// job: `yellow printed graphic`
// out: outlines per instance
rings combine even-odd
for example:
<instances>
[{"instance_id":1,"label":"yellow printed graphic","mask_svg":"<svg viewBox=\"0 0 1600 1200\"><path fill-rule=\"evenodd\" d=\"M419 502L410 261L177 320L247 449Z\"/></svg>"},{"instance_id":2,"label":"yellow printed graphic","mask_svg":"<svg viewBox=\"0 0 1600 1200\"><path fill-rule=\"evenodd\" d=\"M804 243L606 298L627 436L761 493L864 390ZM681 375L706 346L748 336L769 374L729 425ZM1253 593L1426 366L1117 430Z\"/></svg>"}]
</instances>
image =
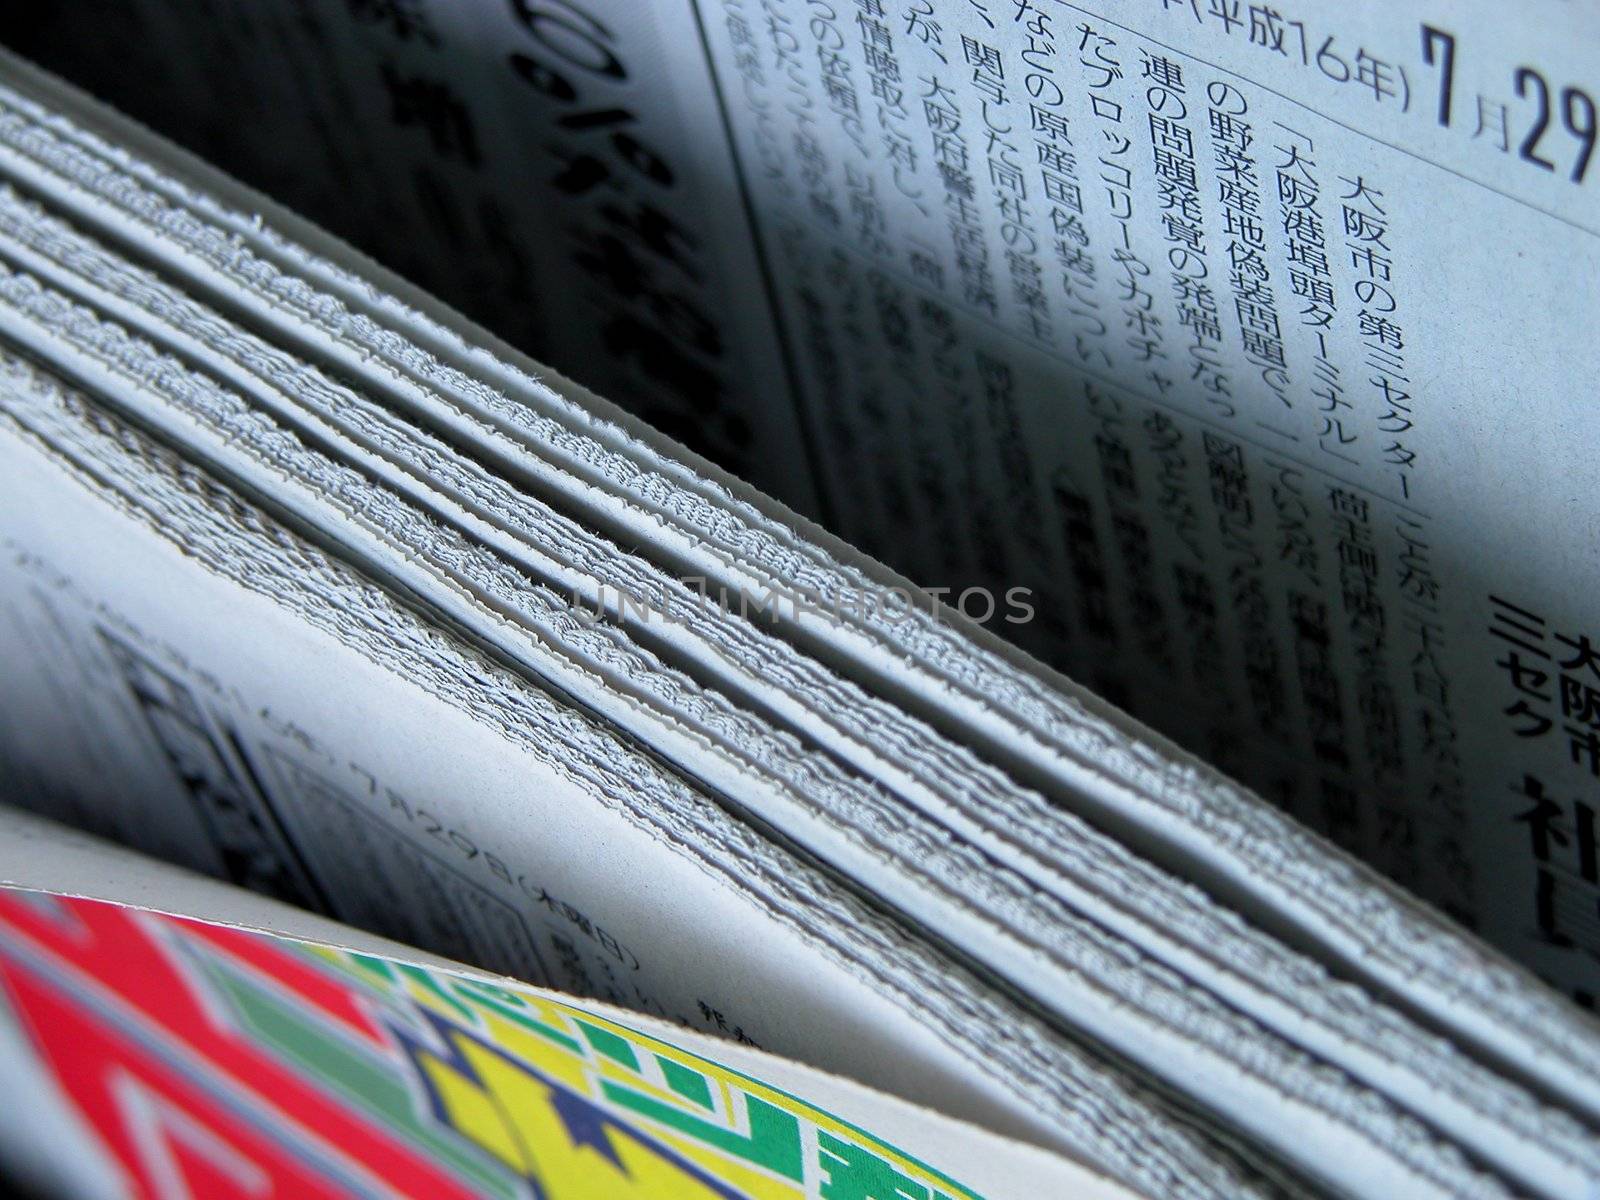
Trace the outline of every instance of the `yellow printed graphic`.
<instances>
[{"instance_id":1,"label":"yellow printed graphic","mask_svg":"<svg viewBox=\"0 0 1600 1200\"><path fill-rule=\"evenodd\" d=\"M529 988L308 945L322 963L382 995L394 1018L391 1028L431 1106L431 1118L534 1187L542 1200L649 1197L670 1200L975 1200L982 1198L868 1134L778 1089L594 1012Z\"/></svg>"},{"instance_id":2,"label":"yellow printed graphic","mask_svg":"<svg viewBox=\"0 0 1600 1200\"><path fill-rule=\"evenodd\" d=\"M614 1197L618 1200L743 1200L740 1193L693 1164L660 1141L615 1119L602 1107L467 1034L441 1023L441 1034L450 1041L448 1056L412 1051L436 1100L441 1120L466 1135L522 1177L536 1183L550 1200Z\"/></svg>"}]
</instances>

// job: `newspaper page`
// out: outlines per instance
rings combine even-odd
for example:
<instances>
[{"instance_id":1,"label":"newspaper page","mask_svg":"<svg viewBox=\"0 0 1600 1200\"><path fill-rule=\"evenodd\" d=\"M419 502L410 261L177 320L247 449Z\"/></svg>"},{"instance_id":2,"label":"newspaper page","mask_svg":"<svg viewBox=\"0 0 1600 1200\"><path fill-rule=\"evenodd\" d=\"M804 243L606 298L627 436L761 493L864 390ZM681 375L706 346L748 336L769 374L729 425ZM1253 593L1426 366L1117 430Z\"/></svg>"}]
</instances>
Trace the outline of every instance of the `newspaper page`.
<instances>
[{"instance_id":1,"label":"newspaper page","mask_svg":"<svg viewBox=\"0 0 1600 1200\"><path fill-rule=\"evenodd\" d=\"M30 1100L0 1112L0 1163L60 1197L237 1196L325 1197L375 1195L713 1200L893 1195L926 1200L994 1200L1040 1194L1130 1200L1133 1194L1056 1157L754 1050L652 1019L447 963L0 808L6 838L0 879L0 1079Z\"/></svg>"},{"instance_id":2,"label":"newspaper page","mask_svg":"<svg viewBox=\"0 0 1600 1200\"><path fill-rule=\"evenodd\" d=\"M1191 0L1073 4L1058 0L310 0L292 7L140 0L19 42L63 70L117 47L83 82L320 219L516 340L936 589L994 627L1223 767L1592 1003L1600 951L1600 610L1586 586L1600 553L1590 451L1600 433L1585 394L1600 367L1599 16L1562 0L1318 4ZM1033 619L1007 625L981 598L1031 588Z\"/></svg>"}]
</instances>

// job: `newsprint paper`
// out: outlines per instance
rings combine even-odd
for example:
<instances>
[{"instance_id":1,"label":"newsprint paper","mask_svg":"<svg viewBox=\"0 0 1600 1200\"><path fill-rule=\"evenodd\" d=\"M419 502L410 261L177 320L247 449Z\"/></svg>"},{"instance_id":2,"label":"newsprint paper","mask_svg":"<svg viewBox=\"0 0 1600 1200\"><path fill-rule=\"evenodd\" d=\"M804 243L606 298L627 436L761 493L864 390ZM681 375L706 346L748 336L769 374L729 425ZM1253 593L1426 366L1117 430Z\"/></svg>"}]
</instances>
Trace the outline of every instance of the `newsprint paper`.
<instances>
[{"instance_id":1,"label":"newsprint paper","mask_svg":"<svg viewBox=\"0 0 1600 1200\"><path fill-rule=\"evenodd\" d=\"M903 1200L1052 1196L1513 1198L1600 1197L1600 613L1591 391L1600 365L1600 14L1576 4L1010 0L91 0L0 20L0 929L0 1070L38 1104L0 1114L0 1162L63 1194L679 1196Z\"/></svg>"},{"instance_id":2,"label":"newsprint paper","mask_svg":"<svg viewBox=\"0 0 1600 1200\"><path fill-rule=\"evenodd\" d=\"M321 1197L406 1194L452 1200L538 1196L556 1200L784 1200L821 1195L892 1195L959 1200L1040 1193L1100 1200L1131 1200L1132 1194L1060 1160L786 1061L651 1018L468 969L152 861L39 820L7 813L0 859L0 1079L19 1103L0 1111L1 1160L27 1180L78 1200L124 1197Z\"/></svg>"},{"instance_id":3,"label":"newsprint paper","mask_svg":"<svg viewBox=\"0 0 1600 1200\"><path fill-rule=\"evenodd\" d=\"M1183 743L1587 1000L1600 988L1596 800L1600 771L1600 611L1585 583L1599 566L1589 395L1600 361L1600 229L1595 10L1568 0L1253 4L1224 0L462 0L304 0L291 6L196 0L130 0L16 14L6 38L342 234L529 350L898 568L964 610Z\"/></svg>"}]
</instances>

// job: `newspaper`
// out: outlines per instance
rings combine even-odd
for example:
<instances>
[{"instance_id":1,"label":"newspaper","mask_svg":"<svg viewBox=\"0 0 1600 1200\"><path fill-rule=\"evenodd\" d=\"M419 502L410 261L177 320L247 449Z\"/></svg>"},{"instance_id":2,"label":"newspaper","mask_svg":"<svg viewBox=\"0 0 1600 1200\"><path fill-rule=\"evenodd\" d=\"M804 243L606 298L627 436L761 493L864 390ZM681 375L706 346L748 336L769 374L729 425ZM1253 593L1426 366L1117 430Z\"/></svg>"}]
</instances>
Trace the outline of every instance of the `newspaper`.
<instances>
[{"instance_id":1,"label":"newspaper","mask_svg":"<svg viewBox=\"0 0 1600 1200\"><path fill-rule=\"evenodd\" d=\"M1600 775L1593 613L1570 581L1593 567L1585 408L1572 389L1596 372L1595 24L1581 7L1543 0L1508 14L1491 4L1070 4L1054 0L775 0L312 3L287 9L145 0L95 13L103 37L78 38L75 21L14 34L129 108L322 220L526 347L804 511L1201 754L1575 992L1593 994L1595 832L1587 795Z\"/></svg>"},{"instance_id":2,"label":"newspaper","mask_svg":"<svg viewBox=\"0 0 1600 1200\"><path fill-rule=\"evenodd\" d=\"M902 1196L970 1200L1040 1193L1110 1200L1134 1195L1074 1164L810 1069L649 1017L468 969L5 810L0 843L0 1079L30 1102L0 1111L0 1162L30 1182L82 1200L134 1195L245 1196L426 1195L432 1197L647 1197L651 1200L816 1197L893 1187Z\"/></svg>"},{"instance_id":3,"label":"newspaper","mask_svg":"<svg viewBox=\"0 0 1600 1200\"><path fill-rule=\"evenodd\" d=\"M1600 1179L1600 1035L1586 1008L1593 816L1551 789L1583 783L1588 639L1546 614L1584 601L1569 583L1589 544L1513 536L1584 477L1578 464L1485 488L1516 454L1559 459L1585 432L1555 388L1594 347L1564 347L1551 305L1519 309L1513 346L1534 451L1487 452L1503 372L1463 352L1506 318L1486 279L1596 308L1585 195L1594 108L1580 76L1597 32L1567 9L1533 10L1517 44L1486 11L1362 5L1330 17L1216 2L1097 12L1048 0L774 0L676 5L321 3L287 9L147 0L0 35L290 202L579 378L566 381L282 207L0 50L0 797L428 952L824 1069L1078 1161L1142 1195L1592 1196ZM1517 101L1545 95L1573 153L1561 164L1509 100L1493 137L1493 62L1478 45L1509 56ZM835 1184L822 1165L806 1194L942 1194L933 1178ZM55 1103L37 1140L47 1166L92 1094ZM732 468L890 561L889 569L721 469ZM1536 582L1542 601L1510 597L1499 570ZM202 886L191 917L242 904ZM49 891L77 869L50 857Z\"/></svg>"}]
</instances>

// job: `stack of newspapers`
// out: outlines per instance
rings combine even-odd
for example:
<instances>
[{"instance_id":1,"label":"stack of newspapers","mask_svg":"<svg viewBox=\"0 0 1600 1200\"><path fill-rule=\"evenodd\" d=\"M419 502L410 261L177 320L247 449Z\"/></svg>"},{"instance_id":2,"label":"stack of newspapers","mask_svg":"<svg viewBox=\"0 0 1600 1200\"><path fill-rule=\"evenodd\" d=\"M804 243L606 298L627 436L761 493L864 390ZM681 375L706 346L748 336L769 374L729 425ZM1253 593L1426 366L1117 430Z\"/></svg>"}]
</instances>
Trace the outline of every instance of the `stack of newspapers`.
<instances>
[{"instance_id":1,"label":"stack of newspapers","mask_svg":"<svg viewBox=\"0 0 1600 1200\"><path fill-rule=\"evenodd\" d=\"M153 0L1 21L0 55L0 801L0 1075L36 1101L0 1115L0 1161L48 1194L182 1196L818 1197L830 1200L1600 1197L1600 844L1600 668L1593 390L1600 345L1600 165L1594 166L1600 23L1552 0L1514 16L1490 6L812 0L211 3Z\"/></svg>"}]
</instances>

